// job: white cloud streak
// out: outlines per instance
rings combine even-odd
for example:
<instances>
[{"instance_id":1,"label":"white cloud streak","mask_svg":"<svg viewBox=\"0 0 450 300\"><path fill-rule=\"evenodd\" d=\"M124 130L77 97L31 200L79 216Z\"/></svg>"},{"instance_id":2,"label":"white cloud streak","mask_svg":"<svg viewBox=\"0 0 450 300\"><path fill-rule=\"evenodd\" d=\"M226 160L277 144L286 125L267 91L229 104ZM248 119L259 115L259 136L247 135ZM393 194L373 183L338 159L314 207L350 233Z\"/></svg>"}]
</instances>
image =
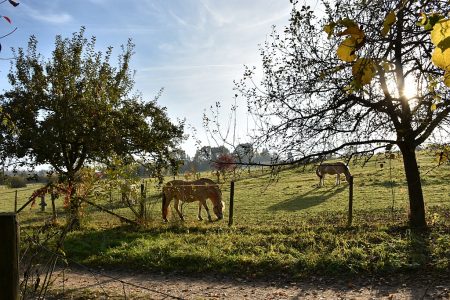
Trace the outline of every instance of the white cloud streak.
<instances>
[{"instance_id":1,"label":"white cloud streak","mask_svg":"<svg viewBox=\"0 0 450 300\"><path fill-rule=\"evenodd\" d=\"M57 12L50 8L46 10L38 10L33 8L28 5L23 4L21 7L30 18L43 22L51 24L65 24L70 22L73 21L73 17L69 14L64 12Z\"/></svg>"}]
</instances>

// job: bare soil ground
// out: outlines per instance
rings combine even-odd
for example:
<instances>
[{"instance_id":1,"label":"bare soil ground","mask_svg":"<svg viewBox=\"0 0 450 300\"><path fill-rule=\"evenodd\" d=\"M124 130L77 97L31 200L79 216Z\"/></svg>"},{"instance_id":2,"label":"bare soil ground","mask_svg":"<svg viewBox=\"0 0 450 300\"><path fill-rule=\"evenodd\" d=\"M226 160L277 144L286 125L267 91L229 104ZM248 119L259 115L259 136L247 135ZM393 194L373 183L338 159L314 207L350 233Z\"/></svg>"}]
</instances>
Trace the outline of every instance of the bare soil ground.
<instances>
[{"instance_id":1,"label":"bare soil ground","mask_svg":"<svg viewBox=\"0 0 450 300\"><path fill-rule=\"evenodd\" d=\"M185 275L165 274L148 274L119 271L101 271L102 275L87 271L67 270L56 272L52 290L52 298L59 299L390 299L450 299L450 279L448 275L434 276L419 274L372 278L368 277L362 277L350 279L336 279L316 277L296 280L282 279L257 280L242 278L230 278L218 276L190 277Z\"/></svg>"}]
</instances>

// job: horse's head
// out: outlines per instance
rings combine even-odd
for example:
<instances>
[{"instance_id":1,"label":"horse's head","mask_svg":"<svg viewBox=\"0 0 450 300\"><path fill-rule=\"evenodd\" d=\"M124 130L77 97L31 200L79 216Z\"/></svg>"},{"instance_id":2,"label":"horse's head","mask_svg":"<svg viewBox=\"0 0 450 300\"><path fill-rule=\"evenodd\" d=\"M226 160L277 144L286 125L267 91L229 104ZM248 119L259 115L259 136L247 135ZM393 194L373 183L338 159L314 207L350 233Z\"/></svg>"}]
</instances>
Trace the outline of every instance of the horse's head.
<instances>
[{"instance_id":1,"label":"horse's head","mask_svg":"<svg viewBox=\"0 0 450 300\"><path fill-rule=\"evenodd\" d=\"M222 219L223 219L223 212L225 208L225 203L223 201L219 200L220 201L217 201L216 205L213 206L213 211L219 220Z\"/></svg>"}]
</instances>

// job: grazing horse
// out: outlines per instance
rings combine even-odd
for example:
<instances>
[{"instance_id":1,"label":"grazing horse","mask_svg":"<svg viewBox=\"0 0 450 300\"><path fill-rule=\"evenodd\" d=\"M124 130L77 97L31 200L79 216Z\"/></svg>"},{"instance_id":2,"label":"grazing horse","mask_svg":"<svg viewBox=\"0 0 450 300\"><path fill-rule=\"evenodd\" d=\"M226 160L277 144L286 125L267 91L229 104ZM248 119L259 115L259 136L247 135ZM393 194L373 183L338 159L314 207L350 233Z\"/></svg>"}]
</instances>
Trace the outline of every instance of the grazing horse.
<instances>
[{"instance_id":1,"label":"grazing horse","mask_svg":"<svg viewBox=\"0 0 450 300\"><path fill-rule=\"evenodd\" d=\"M198 220L202 220L201 213L202 204L206 211L209 219L211 222L212 220L210 213L206 203L206 199L210 199L213 205L213 210L218 219L222 219L223 217L224 202L222 200L222 194L218 185L212 180L204 178L200 178L200 179L193 181L174 180L169 182L163 187L162 196L162 216L164 221L167 222L168 208L171 201L174 200L175 209L182 221L184 219L183 215L179 208L179 203L199 201L198 214Z\"/></svg>"},{"instance_id":2,"label":"grazing horse","mask_svg":"<svg viewBox=\"0 0 450 300\"><path fill-rule=\"evenodd\" d=\"M339 185L340 183L340 174L344 174L346 178L347 182L349 182L350 178L351 175L347 166L347 165L342 162L338 162L334 163L326 163L318 165L316 172L317 175L320 179L319 186L323 186L324 184L324 180L325 174L336 175L336 181L335 185Z\"/></svg>"}]
</instances>

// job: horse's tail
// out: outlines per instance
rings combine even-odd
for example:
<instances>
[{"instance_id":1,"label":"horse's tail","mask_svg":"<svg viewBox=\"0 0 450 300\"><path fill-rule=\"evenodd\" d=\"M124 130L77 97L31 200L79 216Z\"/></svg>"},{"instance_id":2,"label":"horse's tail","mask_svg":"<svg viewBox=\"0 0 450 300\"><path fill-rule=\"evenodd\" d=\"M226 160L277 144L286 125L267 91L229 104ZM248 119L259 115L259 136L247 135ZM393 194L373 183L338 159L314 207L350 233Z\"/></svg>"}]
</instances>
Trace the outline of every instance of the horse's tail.
<instances>
[{"instance_id":1,"label":"horse's tail","mask_svg":"<svg viewBox=\"0 0 450 300\"><path fill-rule=\"evenodd\" d=\"M169 205L166 194L165 193L163 189L162 196L162 216L164 221L167 222L168 208Z\"/></svg>"},{"instance_id":2,"label":"horse's tail","mask_svg":"<svg viewBox=\"0 0 450 300\"><path fill-rule=\"evenodd\" d=\"M222 206L222 213L225 209L225 202L223 200L223 195L222 190L218 187L216 188L218 189L219 201L221 202Z\"/></svg>"}]
</instances>

